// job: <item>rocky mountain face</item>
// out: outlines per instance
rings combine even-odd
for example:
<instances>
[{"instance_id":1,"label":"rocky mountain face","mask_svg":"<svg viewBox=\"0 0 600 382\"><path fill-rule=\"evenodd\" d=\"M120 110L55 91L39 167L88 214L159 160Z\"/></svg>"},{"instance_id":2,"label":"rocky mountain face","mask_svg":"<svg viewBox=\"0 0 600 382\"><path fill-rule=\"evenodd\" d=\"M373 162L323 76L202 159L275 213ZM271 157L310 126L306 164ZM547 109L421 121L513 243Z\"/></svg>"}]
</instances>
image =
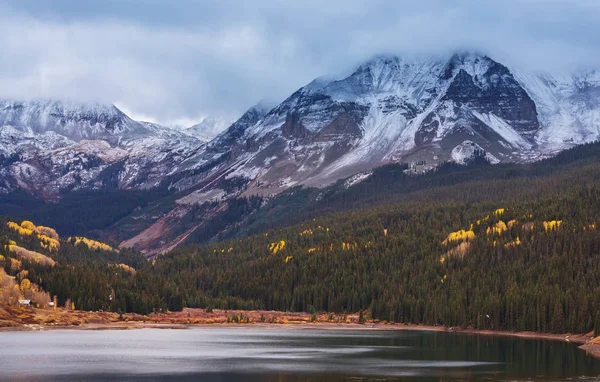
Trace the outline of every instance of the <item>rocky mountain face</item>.
<instances>
[{"instance_id":1,"label":"rocky mountain face","mask_svg":"<svg viewBox=\"0 0 600 382\"><path fill-rule=\"evenodd\" d=\"M316 80L297 91L275 108L261 113L251 110L209 144L197 159L203 165L223 155L232 156L210 169L223 169L223 177L241 177L249 182L247 193L271 194L294 185L321 186L389 162L425 162L428 168L447 160L462 161L466 152L483 151L490 162L524 162L539 159L576 144L593 141L600 137L600 110L598 73L587 73L567 78L555 78L545 74L533 74L512 70L486 56L475 54L456 54L448 59L408 60L391 56L377 57L363 64L348 77L334 81Z\"/></svg>"},{"instance_id":2,"label":"rocky mountain face","mask_svg":"<svg viewBox=\"0 0 600 382\"><path fill-rule=\"evenodd\" d=\"M600 139L600 71L560 77L511 69L483 55L461 52L450 57L410 60L392 56L375 57L361 65L347 77L333 81L318 79L298 90L276 107L255 106L208 143L191 135L152 124L133 121L115 107L3 101L0 105L0 185L5 192L20 187L42 196L57 195L60 189L115 187L126 189L147 189L163 184L176 192L177 198L170 211L147 219L147 227L125 243L157 252L180 240L195 227L168 239L170 229L194 207L208 203L219 203L239 196L272 195L295 185L322 187L342 178L368 173L373 167L392 162L419 163L419 169L426 170L448 160L463 163L474 155L484 155L491 163L532 161L552 155L564 148ZM143 210L137 218L143 220Z\"/></svg>"},{"instance_id":3,"label":"rocky mountain face","mask_svg":"<svg viewBox=\"0 0 600 382\"><path fill-rule=\"evenodd\" d=\"M47 199L54 199L64 190L112 188L136 188L143 189L155 187L180 164L203 148L204 143L188 135L153 124L134 121L112 105L82 104L70 104L54 101L31 101L21 102L3 100L0 104L0 191L7 192L20 188Z\"/></svg>"}]
</instances>

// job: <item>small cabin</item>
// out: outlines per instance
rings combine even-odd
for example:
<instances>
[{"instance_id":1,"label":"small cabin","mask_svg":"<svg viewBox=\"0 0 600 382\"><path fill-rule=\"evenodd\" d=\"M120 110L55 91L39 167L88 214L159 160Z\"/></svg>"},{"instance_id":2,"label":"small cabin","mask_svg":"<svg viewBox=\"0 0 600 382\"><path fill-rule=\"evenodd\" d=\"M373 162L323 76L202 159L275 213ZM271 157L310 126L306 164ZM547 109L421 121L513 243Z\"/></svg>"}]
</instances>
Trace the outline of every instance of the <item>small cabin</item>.
<instances>
[{"instance_id":1,"label":"small cabin","mask_svg":"<svg viewBox=\"0 0 600 382\"><path fill-rule=\"evenodd\" d=\"M31 304L31 300L27 299L19 299L18 302L19 305L25 306L29 307Z\"/></svg>"}]
</instances>

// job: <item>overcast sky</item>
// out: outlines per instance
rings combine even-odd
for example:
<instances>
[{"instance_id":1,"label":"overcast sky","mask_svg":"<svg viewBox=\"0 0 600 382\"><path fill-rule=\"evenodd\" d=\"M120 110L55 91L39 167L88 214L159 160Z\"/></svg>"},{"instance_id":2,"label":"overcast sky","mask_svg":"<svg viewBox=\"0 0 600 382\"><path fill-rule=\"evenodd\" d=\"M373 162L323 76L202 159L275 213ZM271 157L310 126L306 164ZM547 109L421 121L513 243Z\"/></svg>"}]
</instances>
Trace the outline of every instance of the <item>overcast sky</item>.
<instances>
[{"instance_id":1,"label":"overcast sky","mask_svg":"<svg viewBox=\"0 0 600 382\"><path fill-rule=\"evenodd\" d=\"M372 55L380 53L415 54L443 54L455 49L476 48L505 63L541 70L564 71L583 66L600 67L600 0L421 0L417 1L343 0L231 0L0 0L0 97L21 99L50 98L114 103L134 117L166 123L192 123L208 115L232 119L260 100L279 101L319 75L342 75Z\"/></svg>"}]
</instances>

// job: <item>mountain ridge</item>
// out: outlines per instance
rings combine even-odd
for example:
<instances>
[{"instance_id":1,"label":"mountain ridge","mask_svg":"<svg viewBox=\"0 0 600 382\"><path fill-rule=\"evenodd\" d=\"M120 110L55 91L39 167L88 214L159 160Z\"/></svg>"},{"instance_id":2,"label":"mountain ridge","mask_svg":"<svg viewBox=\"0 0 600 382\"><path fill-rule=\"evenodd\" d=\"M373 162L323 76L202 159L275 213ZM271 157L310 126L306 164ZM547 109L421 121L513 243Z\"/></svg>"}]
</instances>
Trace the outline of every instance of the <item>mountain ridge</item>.
<instances>
[{"instance_id":1,"label":"mountain ridge","mask_svg":"<svg viewBox=\"0 0 600 382\"><path fill-rule=\"evenodd\" d=\"M0 105L0 156L5 164L0 168L0 189L7 192L20 188L47 199L56 199L64 189L98 189L107 186L102 182L101 173L112 165L121 164L118 180L118 188L150 188L158 186L163 177L178 163L184 160L205 144L196 138L156 124L135 121L113 105L77 103L65 103L57 101L19 101L1 100Z\"/></svg>"},{"instance_id":2,"label":"mountain ridge","mask_svg":"<svg viewBox=\"0 0 600 382\"><path fill-rule=\"evenodd\" d=\"M422 59L408 59L392 55L381 55L364 62L346 77L333 80L322 77L297 90L276 106L256 105L207 143L182 132L132 120L123 113L95 113L65 113L78 118L86 133L61 135L72 119L49 113L52 130L34 134L43 123L25 128L28 122L15 127L4 122L0 136L0 152L4 164L0 169L5 193L20 188L47 198L55 198L65 190L103 189L106 172L110 170L113 187L128 190L168 189L173 195L160 215L148 210L135 216L146 224L133 236L165 235L179 225L179 221L200 206L256 195L269 198L295 186L323 187L345 178L366 173L379 166L397 162L418 163L420 173L448 161L463 163L480 154L492 163L530 162L549 157L564 149L600 138L600 76L595 70L562 77L522 71L506 66L480 53L462 52L446 57L438 56ZM0 107L0 121L31 121L17 118ZM15 143L28 149L14 151ZM204 224L201 218L195 226Z\"/></svg>"}]
</instances>

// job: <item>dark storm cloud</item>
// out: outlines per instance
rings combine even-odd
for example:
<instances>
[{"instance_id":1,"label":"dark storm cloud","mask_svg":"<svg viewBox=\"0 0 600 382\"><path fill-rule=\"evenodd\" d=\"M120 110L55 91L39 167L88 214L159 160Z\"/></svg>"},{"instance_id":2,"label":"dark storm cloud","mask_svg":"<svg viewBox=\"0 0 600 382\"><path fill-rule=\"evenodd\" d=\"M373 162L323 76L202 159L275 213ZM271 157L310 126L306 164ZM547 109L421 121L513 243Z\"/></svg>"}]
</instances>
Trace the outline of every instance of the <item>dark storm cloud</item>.
<instances>
[{"instance_id":1,"label":"dark storm cloud","mask_svg":"<svg viewBox=\"0 0 600 382\"><path fill-rule=\"evenodd\" d=\"M318 75L347 73L359 62L377 53L418 54L445 54L456 49L474 49L483 51L506 63L540 70L563 71L583 66L600 67L600 0L565 1L551 0L458 1L446 0L412 1L275 1L110 0L98 1L63 0L8 0L0 8L0 96L16 98L49 97L115 102L139 115L165 122L210 115L234 117L260 99L280 100Z\"/></svg>"}]
</instances>

